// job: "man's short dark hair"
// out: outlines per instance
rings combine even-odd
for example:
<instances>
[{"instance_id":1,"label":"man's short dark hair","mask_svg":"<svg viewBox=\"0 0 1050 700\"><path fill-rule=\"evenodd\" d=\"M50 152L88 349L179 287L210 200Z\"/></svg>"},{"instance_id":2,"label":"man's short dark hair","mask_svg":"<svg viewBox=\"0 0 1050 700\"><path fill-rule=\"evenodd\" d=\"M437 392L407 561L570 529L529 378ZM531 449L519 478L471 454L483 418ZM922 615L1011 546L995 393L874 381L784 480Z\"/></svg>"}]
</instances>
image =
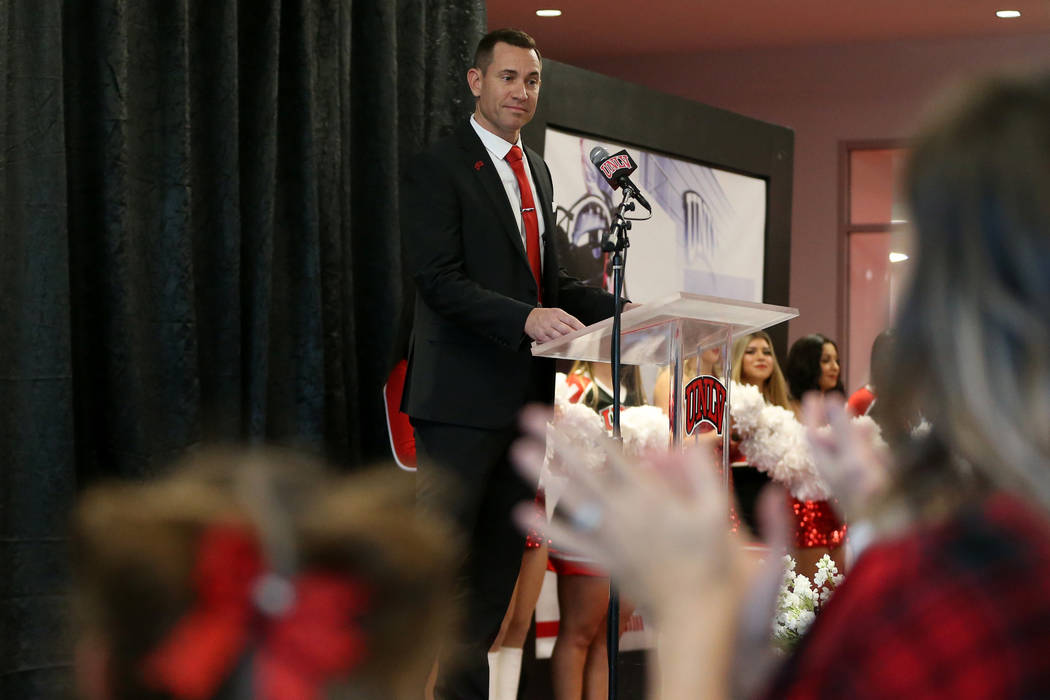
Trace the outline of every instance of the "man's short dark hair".
<instances>
[{"instance_id":1,"label":"man's short dark hair","mask_svg":"<svg viewBox=\"0 0 1050 700\"><path fill-rule=\"evenodd\" d=\"M521 30L509 28L505 28L492 31L487 34L479 41L474 58L473 66L478 69L484 74L492 61L494 48L497 43L504 43L517 47L534 50L538 58L543 60L533 38Z\"/></svg>"}]
</instances>

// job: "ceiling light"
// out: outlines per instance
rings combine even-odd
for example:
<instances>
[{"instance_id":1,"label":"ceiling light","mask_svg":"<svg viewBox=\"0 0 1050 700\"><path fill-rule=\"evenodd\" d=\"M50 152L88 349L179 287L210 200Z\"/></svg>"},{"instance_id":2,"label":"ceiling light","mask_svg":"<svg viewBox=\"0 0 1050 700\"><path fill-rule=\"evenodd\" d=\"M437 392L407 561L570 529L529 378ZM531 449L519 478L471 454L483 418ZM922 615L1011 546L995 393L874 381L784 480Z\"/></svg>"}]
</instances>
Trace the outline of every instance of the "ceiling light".
<instances>
[{"instance_id":1,"label":"ceiling light","mask_svg":"<svg viewBox=\"0 0 1050 700\"><path fill-rule=\"evenodd\" d=\"M898 252L889 252L889 261L892 263L901 262L907 260L909 256L906 254Z\"/></svg>"},{"instance_id":2,"label":"ceiling light","mask_svg":"<svg viewBox=\"0 0 1050 700\"><path fill-rule=\"evenodd\" d=\"M556 17L561 16L562 12L561 10L553 9L542 9L536 11L536 15L542 17Z\"/></svg>"},{"instance_id":3,"label":"ceiling light","mask_svg":"<svg viewBox=\"0 0 1050 700\"><path fill-rule=\"evenodd\" d=\"M1021 16L1021 12L1017 10L1000 10L996 12L996 16L1000 18L1016 18Z\"/></svg>"}]
</instances>

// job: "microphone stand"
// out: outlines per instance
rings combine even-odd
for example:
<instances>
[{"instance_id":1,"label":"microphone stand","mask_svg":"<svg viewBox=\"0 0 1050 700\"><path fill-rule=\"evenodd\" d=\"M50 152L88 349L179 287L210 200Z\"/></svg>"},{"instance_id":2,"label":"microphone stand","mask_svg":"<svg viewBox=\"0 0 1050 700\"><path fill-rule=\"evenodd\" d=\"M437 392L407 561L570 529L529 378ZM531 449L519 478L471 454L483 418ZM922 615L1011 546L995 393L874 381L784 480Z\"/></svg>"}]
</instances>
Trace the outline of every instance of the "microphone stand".
<instances>
[{"instance_id":1,"label":"microphone stand","mask_svg":"<svg viewBox=\"0 0 1050 700\"><path fill-rule=\"evenodd\" d=\"M625 213L635 210L635 204L632 200L634 193L631 188L623 187L623 198L618 208L612 225L602 239L601 248L603 252L612 253L614 309L611 341L612 391L613 396L612 415L613 437L622 449L622 439L620 426L621 360L621 329L622 295L626 255L625 250L630 246L627 233L631 228L631 222L624 217ZM617 696L617 675L619 643L619 597L610 580L609 602L607 616L608 698L614 700Z\"/></svg>"}]
</instances>

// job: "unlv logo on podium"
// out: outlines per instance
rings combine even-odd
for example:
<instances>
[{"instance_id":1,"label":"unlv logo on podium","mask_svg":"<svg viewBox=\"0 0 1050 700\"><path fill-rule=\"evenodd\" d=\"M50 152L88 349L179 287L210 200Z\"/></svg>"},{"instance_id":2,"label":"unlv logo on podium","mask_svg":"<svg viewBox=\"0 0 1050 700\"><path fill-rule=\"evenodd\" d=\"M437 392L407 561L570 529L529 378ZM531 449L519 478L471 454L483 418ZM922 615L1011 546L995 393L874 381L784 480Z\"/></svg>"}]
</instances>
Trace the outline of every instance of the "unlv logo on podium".
<instances>
[{"instance_id":1,"label":"unlv logo on podium","mask_svg":"<svg viewBox=\"0 0 1050 700\"><path fill-rule=\"evenodd\" d=\"M683 395L683 399L685 414L685 431L687 435L692 433L695 427L703 423L707 423L714 427L717 434L722 434L727 390L725 386L718 378L708 375L702 375L693 379L686 385Z\"/></svg>"}]
</instances>

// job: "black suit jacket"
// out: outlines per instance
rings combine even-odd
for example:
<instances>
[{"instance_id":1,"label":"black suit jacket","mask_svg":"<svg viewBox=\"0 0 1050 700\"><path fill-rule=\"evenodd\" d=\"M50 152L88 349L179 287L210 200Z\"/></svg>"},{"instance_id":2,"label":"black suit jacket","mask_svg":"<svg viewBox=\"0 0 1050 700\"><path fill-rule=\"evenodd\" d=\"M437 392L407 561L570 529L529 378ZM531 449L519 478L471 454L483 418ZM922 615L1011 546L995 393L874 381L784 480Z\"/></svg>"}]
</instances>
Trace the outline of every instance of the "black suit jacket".
<instances>
[{"instance_id":1,"label":"black suit jacket","mask_svg":"<svg viewBox=\"0 0 1050 700\"><path fill-rule=\"evenodd\" d=\"M530 356L530 339L523 333L526 318L536 305L537 293L518 225L520 214L513 210L490 155L468 121L459 126L454 133L411 161L400 192L403 258L417 289L413 332L402 410L414 418L490 429L510 425L528 396L553 399L553 361ZM563 308L587 325L613 315L613 296L569 277L559 266L554 237L553 189L550 172L538 153L524 148L537 191L537 206L544 218L543 306Z\"/></svg>"}]
</instances>

